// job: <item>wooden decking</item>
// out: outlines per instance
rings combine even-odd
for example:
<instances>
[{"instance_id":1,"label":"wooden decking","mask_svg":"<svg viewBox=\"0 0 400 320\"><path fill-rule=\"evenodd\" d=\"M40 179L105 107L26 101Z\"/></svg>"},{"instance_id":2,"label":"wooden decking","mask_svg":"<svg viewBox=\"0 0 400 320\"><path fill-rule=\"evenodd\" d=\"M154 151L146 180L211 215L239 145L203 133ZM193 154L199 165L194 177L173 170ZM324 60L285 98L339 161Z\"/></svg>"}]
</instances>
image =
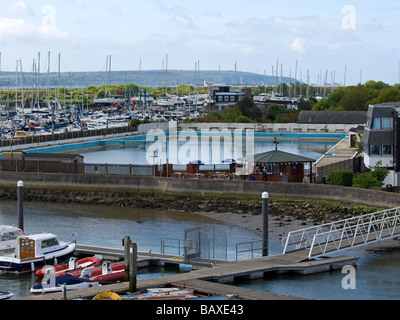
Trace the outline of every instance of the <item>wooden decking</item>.
<instances>
[{"instance_id":1,"label":"wooden decking","mask_svg":"<svg viewBox=\"0 0 400 320\"><path fill-rule=\"evenodd\" d=\"M239 299L246 300L255 300L296 299L296 297L291 297L245 289L234 286L227 285L227 283L232 283L238 278L254 279L263 277L265 273L272 272L292 272L304 274L308 274L339 269L346 265L355 265L359 258L348 256L342 256L310 261L306 260L307 251L297 251L282 255L276 255L250 260L233 262L227 261L219 261L212 267L202 268L189 272L163 277L142 280L138 280L137 285L138 291L148 288L175 286L191 288L201 293L224 295L236 295ZM102 292L111 291L120 294L126 294L129 289L129 284L124 282L90 289L72 291L67 293L67 299L80 298L90 298ZM21 300L61 300L65 297L61 293L40 296L28 297ZM154 256L148 253L148 259L158 259ZM163 259L169 259L164 256Z\"/></svg>"}]
</instances>

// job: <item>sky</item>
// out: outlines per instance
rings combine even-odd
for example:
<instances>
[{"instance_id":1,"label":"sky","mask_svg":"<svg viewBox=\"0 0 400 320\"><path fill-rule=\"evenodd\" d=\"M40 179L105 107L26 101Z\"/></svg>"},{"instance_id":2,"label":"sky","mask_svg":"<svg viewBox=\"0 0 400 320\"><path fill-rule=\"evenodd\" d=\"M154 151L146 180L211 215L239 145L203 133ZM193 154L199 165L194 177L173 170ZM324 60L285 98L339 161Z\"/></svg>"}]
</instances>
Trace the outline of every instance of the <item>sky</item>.
<instances>
[{"instance_id":1,"label":"sky","mask_svg":"<svg viewBox=\"0 0 400 320\"><path fill-rule=\"evenodd\" d=\"M235 0L204 0L200 1L184 0L117 0L113 1L97 0L59 0L55 1L29 0L0 0L0 37L1 71L16 71L16 61L21 60L24 71L32 71L33 60L41 55L41 72L46 72L49 64L52 72L58 71L57 58L61 54L61 72L90 71L105 71L107 56L112 55L112 71L143 70L156 70L166 66L168 60L168 69L183 70L194 70L197 63L200 70L234 70L236 63L237 70L270 75L278 69L285 76L297 76L298 80L307 81L307 71L313 84L327 75L327 81L349 85L370 80L381 81L391 84L399 83L400 43L399 39L400 23L400 2L392 0L305 1ZM48 64L48 51L52 56Z\"/></svg>"}]
</instances>

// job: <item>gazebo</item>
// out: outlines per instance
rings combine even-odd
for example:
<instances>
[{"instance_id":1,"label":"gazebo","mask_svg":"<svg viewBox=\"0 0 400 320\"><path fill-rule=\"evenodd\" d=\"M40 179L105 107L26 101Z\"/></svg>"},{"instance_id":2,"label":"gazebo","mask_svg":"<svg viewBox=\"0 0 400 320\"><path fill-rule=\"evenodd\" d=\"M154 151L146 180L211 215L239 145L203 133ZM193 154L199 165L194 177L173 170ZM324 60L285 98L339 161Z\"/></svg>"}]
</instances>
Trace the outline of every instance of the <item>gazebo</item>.
<instances>
[{"instance_id":1,"label":"gazebo","mask_svg":"<svg viewBox=\"0 0 400 320\"><path fill-rule=\"evenodd\" d=\"M249 163L250 165L254 165L254 169L249 174L249 180L285 182L303 182L304 178L304 166L309 164L310 168L310 183L312 183L312 163L317 160L281 151L276 149L275 150L238 159L240 161Z\"/></svg>"}]
</instances>

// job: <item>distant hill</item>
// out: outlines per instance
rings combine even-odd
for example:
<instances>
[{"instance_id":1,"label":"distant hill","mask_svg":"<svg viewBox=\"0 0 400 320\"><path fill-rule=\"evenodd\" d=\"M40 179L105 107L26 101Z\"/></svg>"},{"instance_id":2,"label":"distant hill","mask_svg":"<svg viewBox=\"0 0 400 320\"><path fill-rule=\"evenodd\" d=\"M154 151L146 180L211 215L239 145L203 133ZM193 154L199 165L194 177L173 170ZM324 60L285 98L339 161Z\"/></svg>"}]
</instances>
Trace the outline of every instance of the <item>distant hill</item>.
<instances>
[{"instance_id":1,"label":"distant hill","mask_svg":"<svg viewBox=\"0 0 400 320\"><path fill-rule=\"evenodd\" d=\"M166 84L170 87L182 85L193 85L196 81L196 86L211 85L217 83L222 83L241 86L249 85L253 86L264 85L270 86L276 84L276 78L271 76L266 76L254 73L237 71L200 71L196 79L194 71L169 70L167 72L160 70L155 70L151 71L111 71L111 85L135 84L139 86L150 87L160 87ZM91 86L99 87L109 83L107 72L62 72L60 75L60 87L73 88L77 88ZM0 72L0 85L2 89L9 88L15 88L16 80L16 72ZM24 87L28 88L32 88L32 73L23 73L23 79ZM58 73L50 73L50 87L54 88L58 86ZM47 88L47 73L40 74L40 88ZM283 77L282 82L289 84L291 80L287 77ZM18 74L18 87L21 87L21 74Z\"/></svg>"}]
</instances>

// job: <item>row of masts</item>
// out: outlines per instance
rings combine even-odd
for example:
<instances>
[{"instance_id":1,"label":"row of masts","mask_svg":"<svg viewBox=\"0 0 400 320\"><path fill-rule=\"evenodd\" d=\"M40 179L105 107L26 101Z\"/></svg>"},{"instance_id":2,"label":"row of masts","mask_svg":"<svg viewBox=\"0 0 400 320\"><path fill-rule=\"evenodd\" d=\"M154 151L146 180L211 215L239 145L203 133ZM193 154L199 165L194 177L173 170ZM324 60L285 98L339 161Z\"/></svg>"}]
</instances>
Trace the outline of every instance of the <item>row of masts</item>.
<instances>
[{"instance_id":1,"label":"row of masts","mask_svg":"<svg viewBox=\"0 0 400 320\"><path fill-rule=\"evenodd\" d=\"M307 73L305 82L306 86L306 92L302 93L302 87L303 79L302 70L300 70L300 81L297 80L298 72L298 60L296 60L294 74L294 81L292 85L291 67L289 70L289 95L296 98L304 96L309 100L310 72L307 68ZM37 59L33 59L32 70L31 107L40 106L41 53L38 53ZM22 61L17 59L16 70L15 90L16 92L15 103L16 107L20 104L23 109L25 106L25 92L24 88L27 88L24 77ZM335 86L336 75L336 71L331 71L330 85L328 81L328 70L323 73L321 69L318 75L317 87L324 91L318 93L325 98L327 97L327 91L329 87ZM274 95L283 95L283 64L279 64L277 59L276 66L272 66L272 77L274 78L273 91ZM106 62L106 75L105 96L111 96L111 75L112 59L111 55L107 55ZM48 52L46 87L46 105L51 110L50 93L51 53ZM163 76L162 82L163 92L165 89L165 96L168 96L168 53L162 62ZM61 54L58 54L58 73L56 93L56 105L60 102L61 65ZM195 65L194 88L193 93L195 93L200 77L200 61L196 61ZM347 66L345 66L343 84L346 89ZM22 91L21 101L18 101L18 91L20 87ZM237 64L235 61L235 86L237 86L236 72L237 70ZM141 81L141 74L142 60L140 60L140 83ZM362 82L362 71L360 71L360 85ZM1 70L1 52L0 54L0 74ZM400 82L400 63L399 65L399 84ZM72 91L71 93L71 104L72 102ZM266 71L263 72L266 76ZM0 99L0 106L2 101Z\"/></svg>"},{"instance_id":2,"label":"row of masts","mask_svg":"<svg viewBox=\"0 0 400 320\"><path fill-rule=\"evenodd\" d=\"M38 57L33 59L31 77L31 87L29 90L26 80L21 59L16 61L15 78L15 108L21 107L23 113L26 106L26 99L30 92L30 106L32 111L35 107L40 110L41 104L40 97L42 75L41 70L41 53L38 53ZM50 111L54 111L54 108L59 109L61 106L61 96L60 92L61 76L61 54L58 54L58 60L57 64L58 68L57 84L55 88L55 97L54 101L50 101L50 93L51 83L50 79L51 69L51 53L48 52L47 64L45 106ZM73 98L71 78L71 74L69 75L70 83L70 104L73 105ZM10 93L10 84L8 84L7 93L6 106L9 107ZM2 100L2 96L0 93L0 106L5 104ZM65 91L64 89L64 105L67 104ZM111 68L111 57L107 56L107 61L110 60L109 65ZM0 54L0 75L1 73L1 52ZM84 93L82 88L82 108L83 106L83 95ZM21 96L21 100L19 100L19 91ZM109 86L108 89L110 91Z\"/></svg>"}]
</instances>

